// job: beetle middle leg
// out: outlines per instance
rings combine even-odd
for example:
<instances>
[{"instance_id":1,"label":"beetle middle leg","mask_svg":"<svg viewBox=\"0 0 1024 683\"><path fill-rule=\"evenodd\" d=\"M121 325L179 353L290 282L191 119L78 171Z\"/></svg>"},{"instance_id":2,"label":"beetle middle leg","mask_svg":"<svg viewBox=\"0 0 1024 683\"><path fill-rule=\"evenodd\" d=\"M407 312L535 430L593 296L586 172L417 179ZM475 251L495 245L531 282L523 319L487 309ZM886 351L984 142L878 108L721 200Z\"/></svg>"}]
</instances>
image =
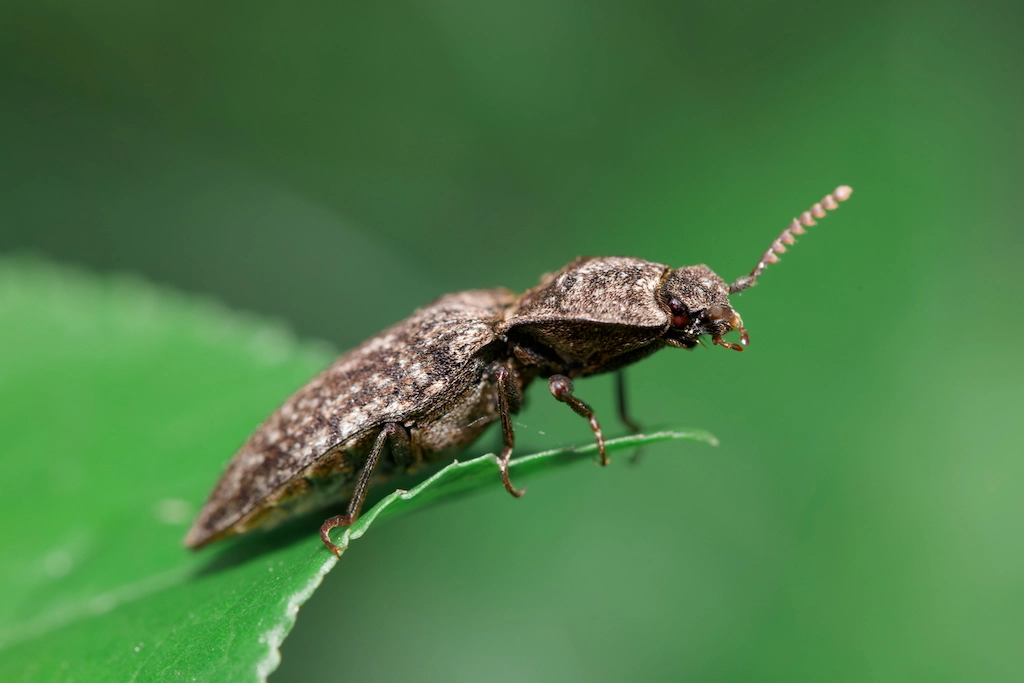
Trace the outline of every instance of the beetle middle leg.
<instances>
[{"instance_id":1,"label":"beetle middle leg","mask_svg":"<svg viewBox=\"0 0 1024 683\"><path fill-rule=\"evenodd\" d=\"M409 434L403 426L397 423L386 423L379 433L359 477L345 514L335 516L325 520L320 531L322 542L338 557L342 550L330 540L329 532L336 527L350 526L359 516L369 488L369 484L386 442L390 444L393 459L397 462L408 462L412 460Z\"/></svg>"},{"instance_id":2,"label":"beetle middle leg","mask_svg":"<svg viewBox=\"0 0 1024 683\"><path fill-rule=\"evenodd\" d=\"M602 432L593 410L590 406L573 395L574 385L570 378L564 375L554 374L549 379L549 390L556 399L570 406L574 412L588 420L596 438L600 459L601 466L607 465L609 461Z\"/></svg>"}]
</instances>

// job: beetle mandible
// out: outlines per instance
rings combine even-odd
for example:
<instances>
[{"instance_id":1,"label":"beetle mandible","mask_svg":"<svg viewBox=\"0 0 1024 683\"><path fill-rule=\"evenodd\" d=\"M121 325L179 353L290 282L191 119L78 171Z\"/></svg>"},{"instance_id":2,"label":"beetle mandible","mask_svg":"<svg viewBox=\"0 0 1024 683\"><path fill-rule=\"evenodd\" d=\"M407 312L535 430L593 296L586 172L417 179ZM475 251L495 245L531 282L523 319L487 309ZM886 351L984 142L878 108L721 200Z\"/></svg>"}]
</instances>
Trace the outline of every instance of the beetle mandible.
<instances>
[{"instance_id":1,"label":"beetle mandible","mask_svg":"<svg viewBox=\"0 0 1024 683\"><path fill-rule=\"evenodd\" d=\"M522 495L510 482L508 467L514 443L511 416L520 410L522 392L536 376L547 378L551 395L588 421L597 442L601 464L608 464L602 431L592 409L575 395L573 379L618 370L620 416L635 431L623 401L621 369L667 346L692 349L707 335L714 344L742 352L750 338L728 296L753 286L762 272L809 226L850 196L852 189L842 185L797 218L773 241L752 272L728 284L705 265L676 268L631 257L581 257L542 279L539 285L518 297L504 287L446 295L345 354L285 402L249 438L229 464L186 537L185 544L196 549L233 534L271 526L291 516L348 500L346 513L327 519L321 528L322 542L337 555L341 550L330 541L329 530L355 522L371 484L452 455L476 439L490 423L500 421L504 441L498 464L504 487L515 497ZM741 344L725 341L725 334L738 330Z\"/></svg>"}]
</instances>

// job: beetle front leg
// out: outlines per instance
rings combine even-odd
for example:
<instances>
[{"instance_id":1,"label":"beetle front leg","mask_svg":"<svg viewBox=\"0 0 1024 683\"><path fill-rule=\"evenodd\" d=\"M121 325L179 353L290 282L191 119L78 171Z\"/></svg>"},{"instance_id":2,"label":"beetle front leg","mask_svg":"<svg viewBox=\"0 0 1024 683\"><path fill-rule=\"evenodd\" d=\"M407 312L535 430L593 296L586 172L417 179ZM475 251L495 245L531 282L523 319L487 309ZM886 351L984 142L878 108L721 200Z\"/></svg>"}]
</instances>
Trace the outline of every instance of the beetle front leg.
<instances>
[{"instance_id":1,"label":"beetle front leg","mask_svg":"<svg viewBox=\"0 0 1024 683\"><path fill-rule=\"evenodd\" d=\"M393 458L397 461L408 461L412 458L409 433L402 425L395 423L387 423L380 431L362 470L345 514L335 516L325 520L320 531L322 541L338 557L343 549L334 544L330 539L329 533L333 528L350 526L359 516L368 491L370 481L386 442L390 442Z\"/></svg>"},{"instance_id":2,"label":"beetle front leg","mask_svg":"<svg viewBox=\"0 0 1024 683\"><path fill-rule=\"evenodd\" d=\"M514 434L511 418L512 412L517 412L521 403L522 397L513 371L505 365L498 365L493 372L496 383L499 412L502 426L503 444L502 452L498 459L498 463L503 483L507 491L515 497L520 497L525 493L525 489L520 490L515 488L511 483L508 470L509 463L514 445Z\"/></svg>"},{"instance_id":3,"label":"beetle front leg","mask_svg":"<svg viewBox=\"0 0 1024 683\"><path fill-rule=\"evenodd\" d=\"M595 435L600 456L600 462L602 466L607 465L609 461L602 432L593 410L590 406L573 395L574 385L569 377L556 374L549 377L549 390L556 399L569 405L576 413L590 422L591 428Z\"/></svg>"}]
</instances>

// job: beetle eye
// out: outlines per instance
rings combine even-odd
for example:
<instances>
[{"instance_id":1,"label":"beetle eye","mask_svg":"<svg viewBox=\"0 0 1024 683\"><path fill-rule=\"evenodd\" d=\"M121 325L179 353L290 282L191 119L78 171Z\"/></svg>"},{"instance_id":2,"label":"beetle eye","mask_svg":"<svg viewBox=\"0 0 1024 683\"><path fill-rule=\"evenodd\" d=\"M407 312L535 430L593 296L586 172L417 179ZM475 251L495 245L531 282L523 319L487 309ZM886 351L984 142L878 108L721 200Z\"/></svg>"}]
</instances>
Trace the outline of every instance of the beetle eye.
<instances>
[{"instance_id":1,"label":"beetle eye","mask_svg":"<svg viewBox=\"0 0 1024 683\"><path fill-rule=\"evenodd\" d=\"M667 302L672 316L671 327L678 328L682 328L688 325L691 319L685 305L679 300L673 297Z\"/></svg>"}]
</instances>

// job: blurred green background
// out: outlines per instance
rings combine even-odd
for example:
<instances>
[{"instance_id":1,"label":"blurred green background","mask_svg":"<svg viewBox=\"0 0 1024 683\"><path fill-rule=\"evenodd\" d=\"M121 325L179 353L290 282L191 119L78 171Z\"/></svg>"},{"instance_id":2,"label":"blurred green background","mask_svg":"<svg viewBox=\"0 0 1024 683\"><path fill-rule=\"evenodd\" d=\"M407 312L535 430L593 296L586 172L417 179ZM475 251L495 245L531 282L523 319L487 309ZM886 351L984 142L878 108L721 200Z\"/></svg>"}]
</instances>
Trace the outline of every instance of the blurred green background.
<instances>
[{"instance_id":1,"label":"blurred green background","mask_svg":"<svg viewBox=\"0 0 1024 683\"><path fill-rule=\"evenodd\" d=\"M648 2L134 3L45 0L0 6L0 251L31 251L98 271L124 271L290 323L301 334L348 348L443 292L503 284L520 290L579 254L624 254L671 264L707 263L728 280L745 273L793 215L843 182L856 188L853 199L814 229L736 303L752 335L749 353L665 351L629 369L633 413L646 425L706 427L723 441L718 450L686 443L653 446L641 467L576 467L534 480L525 499L514 501L499 487L383 525L358 544L304 609L272 680L905 680L1019 680L1024 670L1024 506L1021 224L1024 28L1018 3L913 2L748 4ZM590 439L586 425L536 386L517 421L519 453ZM609 377L578 384L612 434L619 434ZM474 453L498 443L491 433Z\"/></svg>"}]
</instances>

